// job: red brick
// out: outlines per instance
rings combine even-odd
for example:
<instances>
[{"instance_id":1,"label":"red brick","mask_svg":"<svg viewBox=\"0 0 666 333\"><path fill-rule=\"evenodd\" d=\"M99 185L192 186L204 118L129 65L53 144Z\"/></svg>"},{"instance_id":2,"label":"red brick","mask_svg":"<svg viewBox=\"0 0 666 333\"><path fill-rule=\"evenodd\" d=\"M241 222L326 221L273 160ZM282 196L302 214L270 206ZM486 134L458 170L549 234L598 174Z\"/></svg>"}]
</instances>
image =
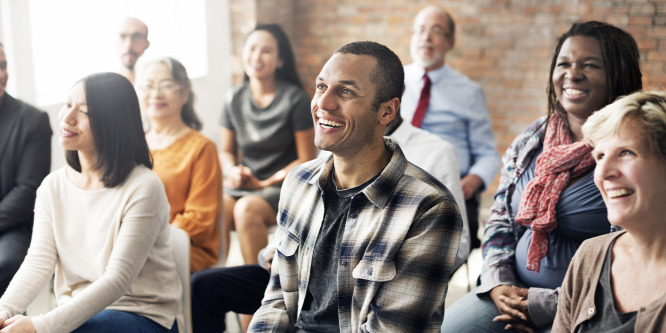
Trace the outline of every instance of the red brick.
<instances>
[{"instance_id":1,"label":"red brick","mask_svg":"<svg viewBox=\"0 0 666 333\"><path fill-rule=\"evenodd\" d=\"M656 50L658 44L656 40L652 39L638 39L637 42L640 51Z\"/></svg>"},{"instance_id":2,"label":"red brick","mask_svg":"<svg viewBox=\"0 0 666 333\"><path fill-rule=\"evenodd\" d=\"M632 16L631 18L630 16L629 24L633 26L639 25L642 26L651 26L653 23L653 18L650 16Z\"/></svg>"},{"instance_id":3,"label":"red brick","mask_svg":"<svg viewBox=\"0 0 666 333\"><path fill-rule=\"evenodd\" d=\"M648 30L648 36L657 37L666 37L666 27L652 27L652 28Z\"/></svg>"},{"instance_id":4,"label":"red brick","mask_svg":"<svg viewBox=\"0 0 666 333\"><path fill-rule=\"evenodd\" d=\"M651 4L632 4L630 7L630 14L633 15L650 14L654 14L656 10L655 5Z\"/></svg>"},{"instance_id":5,"label":"red brick","mask_svg":"<svg viewBox=\"0 0 666 333\"><path fill-rule=\"evenodd\" d=\"M663 52L651 51L649 52L648 53L647 60L650 61L666 61L666 53Z\"/></svg>"},{"instance_id":6,"label":"red brick","mask_svg":"<svg viewBox=\"0 0 666 333\"><path fill-rule=\"evenodd\" d=\"M485 91L499 149L502 154L514 137L536 118L544 114L546 109L546 86L551 58L558 36L568 30L573 22L593 19L611 22L631 33L637 41L641 52L641 66L646 87L665 88L666 79L666 0L579 0L575 5L568 1L556 0L450 0L443 3L453 16L457 24L455 49L447 56L447 63L479 83ZM442 0L422 0L417 2L408 0L341 0L337 2L325 2L310 0L230 0L232 39L229 44L234 55L229 65L235 81L243 75L238 57L245 35L257 21L281 23L291 39L297 58L299 73L304 82L312 82L326 60L335 49L345 42L363 39L378 41L387 45L398 54L403 63L411 63L409 52L410 30L414 16L423 7L430 4L442 5ZM312 84L306 84L307 93L313 93ZM489 192L497 186L491 183Z\"/></svg>"},{"instance_id":7,"label":"red brick","mask_svg":"<svg viewBox=\"0 0 666 333\"><path fill-rule=\"evenodd\" d=\"M625 15L617 14L615 14L611 15L607 15L603 21L615 25L619 27L624 27L628 25L630 20L629 21L630 17Z\"/></svg>"}]
</instances>

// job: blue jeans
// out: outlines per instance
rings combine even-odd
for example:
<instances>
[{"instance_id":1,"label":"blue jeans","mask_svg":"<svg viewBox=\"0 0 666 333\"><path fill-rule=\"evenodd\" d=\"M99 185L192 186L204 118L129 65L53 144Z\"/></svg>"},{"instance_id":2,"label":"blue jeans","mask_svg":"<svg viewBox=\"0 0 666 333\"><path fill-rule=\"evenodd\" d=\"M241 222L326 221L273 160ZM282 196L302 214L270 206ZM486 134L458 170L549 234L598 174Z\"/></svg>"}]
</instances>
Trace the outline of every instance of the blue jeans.
<instances>
[{"instance_id":1,"label":"blue jeans","mask_svg":"<svg viewBox=\"0 0 666 333\"><path fill-rule=\"evenodd\" d=\"M162 326L149 318L136 314L127 312L112 310L103 310L76 329L72 333L112 333L116 332L135 333L178 333L177 323L175 322L170 330Z\"/></svg>"},{"instance_id":2,"label":"blue jeans","mask_svg":"<svg viewBox=\"0 0 666 333\"><path fill-rule=\"evenodd\" d=\"M503 328L507 325L504 323L496 323L491 320L500 313L491 298L480 299L476 294L476 290L473 290L454 303L445 310L444 319L441 330L442 333L459 332L482 333L501 333L508 332ZM541 333L550 333L551 327L546 327L538 328L537 331Z\"/></svg>"}]
</instances>

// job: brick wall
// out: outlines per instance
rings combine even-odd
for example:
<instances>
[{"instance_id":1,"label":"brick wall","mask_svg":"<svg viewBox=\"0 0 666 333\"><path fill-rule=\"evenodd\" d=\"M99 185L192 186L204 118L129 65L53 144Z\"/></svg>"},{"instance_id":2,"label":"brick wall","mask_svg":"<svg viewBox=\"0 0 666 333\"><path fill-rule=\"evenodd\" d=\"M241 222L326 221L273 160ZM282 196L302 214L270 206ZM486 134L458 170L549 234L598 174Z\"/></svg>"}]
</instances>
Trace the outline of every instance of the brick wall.
<instances>
[{"instance_id":1,"label":"brick wall","mask_svg":"<svg viewBox=\"0 0 666 333\"><path fill-rule=\"evenodd\" d=\"M574 22L594 19L609 22L630 32L639 44L645 88L663 89L666 84L666 0L569 1L553 0L453 0L449 1L365 0L341 0L333 2L302 0L231 0L234 51L239 53L249 22L272 23L282 24L290 37L295 51L300 75L308 93L314 92L314 79L324 63L335 49L345 43L358 40L373 40L388 46L397 53L405 64L412 62L409 55L410 28L413 18L422 7L431 4L438 4L449 10L456 22L456 46L447 58L447 63L479 83L485 92L500 153L504 152L514 137L532 121L546 112L546 83L551 59L558 36L567 30ZM496 186L496 181L485 195L491 195ZM242 73L239 67L234 69L234 73ZM241 81L238 75L234 82Z\"/></svg>"},{"instance_id":2,"label":"brick wall","mask_svg":"<svg viewBox=\"0 0 666 333\"><path fill-rule=\"evenodd\" d=\"M230 48L232 51L230 66L234 84L237 84L241 82L244 74L240 59L240 55L242 51L243 43L246 35L253 29L257 22L256 7L255 1L237 0L233 0L229 3L231 22L230 21L231 26L232 44Z\"/></svg>"}]
</instances>

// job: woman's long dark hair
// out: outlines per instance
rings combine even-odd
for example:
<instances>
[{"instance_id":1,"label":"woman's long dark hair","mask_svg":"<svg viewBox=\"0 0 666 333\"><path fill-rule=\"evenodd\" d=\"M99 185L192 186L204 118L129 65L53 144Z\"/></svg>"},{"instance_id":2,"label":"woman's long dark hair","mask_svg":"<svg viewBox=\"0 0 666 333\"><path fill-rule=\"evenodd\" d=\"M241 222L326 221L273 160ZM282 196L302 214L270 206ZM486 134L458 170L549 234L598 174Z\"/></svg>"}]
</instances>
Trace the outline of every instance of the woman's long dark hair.
<instances>
[{"instance_id":1,"label":"woman's long dark hair","mask_svg":"<svg viewBox=\"0 0 666 333\"><path fill-rule=\"evenodd\" d=\"M296 70L295 57L291 47L291 45L287 36L283 29L278 24L257 24L253 31L248 34L248 36L256 31L265 31L271 34L276 39L278 47L278 55L282 62L282 66L276 69L275 76L276 80L285 81L302 88L302 86ZM246 73L244 76L244 80L248 82L249 78Z\"/></svg>"},{"instance_id":2,"label":"woman's long dark hair","mask_svg":"<svg viewBox=\"0 0 666 333\"><path fill-rule=\"evenodd\" d=\"M134 87L125 77L115 73L97 73L88 76L79 81L83 84L88 110L88 115L97 157L94 168L102 171L101 181L109 188L120 185L127 177L134 167L141 164L152 169L152 159L145 138L138 99ZM76 171L81 172L81 167L77 151L67 150L66 155L67 163Z\"/></svg>"},{"instance_id":3,"label":"woman's long dark hair","mask_svg":"<svg viewBox=\"0 0 666 333\"><path fill-rule=\"evenodd\" d=\"M639 64L639 53L637 43L631 35L623 30L607 23L595 21L573 24L569 31L560 36L559 40L552 59L551 64L547 90L548 96L548 106L547 123L555 114L559 114L566 123L568 119L559 106L552 81L558 57L562 46L569 37L578 36L592 37L599 41L603 58L606 75L606 81L609 93L606 105L612 102L616 98L642 89L642 75Z\"/></svg>"}]
</instances>

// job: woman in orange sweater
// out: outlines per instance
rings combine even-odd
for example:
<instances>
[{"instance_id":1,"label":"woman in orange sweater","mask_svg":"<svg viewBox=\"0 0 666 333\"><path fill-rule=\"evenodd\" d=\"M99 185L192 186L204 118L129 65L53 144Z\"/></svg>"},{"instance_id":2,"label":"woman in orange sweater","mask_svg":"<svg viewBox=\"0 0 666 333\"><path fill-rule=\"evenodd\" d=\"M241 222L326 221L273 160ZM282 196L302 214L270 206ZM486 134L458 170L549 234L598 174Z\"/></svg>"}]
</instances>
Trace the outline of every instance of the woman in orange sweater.
<instances>
[{"instance_id":1,"label":"woman in orange sweater","mask_svg":"<svg viewBox=\"0 0 666 333\"><path fill-rule=\"evenodd\" d=\"M194 96L186 70L181 63L170 57L152 59L145 63L137 81L140 103L143 111L149 119L149 126L146 137L154 162L153 170L160 178L164 184L170 206L170 223L175 226L188 232L191 239L191 257L190 268L193 273L210 267L217 261L220 238L217 223L220 212L222 191L221 180L221 171L215 143L197 131L203 127L193 108Z\"/></svg>"}]
</instances>

